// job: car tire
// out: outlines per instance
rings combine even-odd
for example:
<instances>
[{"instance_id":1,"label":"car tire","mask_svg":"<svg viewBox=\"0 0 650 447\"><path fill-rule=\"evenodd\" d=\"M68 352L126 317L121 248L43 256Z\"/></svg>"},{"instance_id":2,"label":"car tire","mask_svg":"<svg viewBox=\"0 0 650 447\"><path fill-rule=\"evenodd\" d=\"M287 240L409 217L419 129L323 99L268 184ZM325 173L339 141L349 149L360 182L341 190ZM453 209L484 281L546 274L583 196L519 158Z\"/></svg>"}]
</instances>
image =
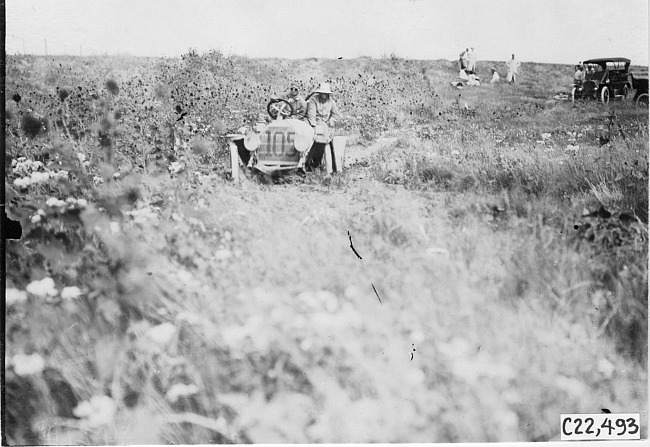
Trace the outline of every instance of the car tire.
<instances>
[{"instance_id":1,"label":"car tire","mask_svg":"<svg viewBox=\"0 0 650 447\"><path fill-rule=\"evenodd\" d=\"M649 97L648 93L642 93L636 97L635 104L640 107L643 107L648 108L649 101Z\"/></svg>"},{"instance_id":2,"label":"car tire","mask_svg":"<svg viewBox=\"0 0 650 447\"><path fill-rule=\"evenodd\" d=\"M606 87L605 87L601 89L600 98L600 99L603 104L607 104L609 103L610 95L609 89Z\"/></svg>"}]
</instances>

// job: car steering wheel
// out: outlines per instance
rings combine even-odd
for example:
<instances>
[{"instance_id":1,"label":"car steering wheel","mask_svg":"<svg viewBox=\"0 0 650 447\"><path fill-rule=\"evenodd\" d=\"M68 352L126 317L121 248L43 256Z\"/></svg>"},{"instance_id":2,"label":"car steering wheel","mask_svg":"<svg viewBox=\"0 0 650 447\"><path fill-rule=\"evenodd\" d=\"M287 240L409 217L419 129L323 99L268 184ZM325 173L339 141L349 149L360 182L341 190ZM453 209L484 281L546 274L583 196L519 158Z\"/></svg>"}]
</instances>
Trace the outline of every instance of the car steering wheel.
<instances>
[{"instance_id":1,"label":"car steering wheel","mask_svg":"<svg viewBox=\"0 0 650 447\"><path fill-rule=\"evenodd\" d=\"M276 119L279 113L284 119L289 118L294 115L294 111L292 105L287 101L283 99L276 99L269 102L267 106L267 112L271 118Z\"/></svg>"}]
</instances>

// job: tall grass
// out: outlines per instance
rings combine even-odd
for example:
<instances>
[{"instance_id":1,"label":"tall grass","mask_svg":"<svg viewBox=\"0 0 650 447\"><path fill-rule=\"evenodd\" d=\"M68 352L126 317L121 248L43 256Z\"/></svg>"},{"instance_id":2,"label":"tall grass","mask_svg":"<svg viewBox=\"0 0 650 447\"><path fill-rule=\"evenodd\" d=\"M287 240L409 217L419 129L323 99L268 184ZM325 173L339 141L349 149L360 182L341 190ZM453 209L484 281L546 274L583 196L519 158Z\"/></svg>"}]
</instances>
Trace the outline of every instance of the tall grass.
<instances>
[{"instance_id":1,"label":"tall grass","mask_svg":"<svg viewBox=\"0 0 650 447\"><path fill-rule=\"evenodd\" d=\"M647 126L634 121L626 121L627 134L613 134L608 145L600 145L594 136L593 125L578 121L564 124L566 130L549 129L543 120L522 130L512 129L496 135L479 115L477 125L472 118L463 119L465 127L449 134L439 134L425 143L405 136L394 144L378 151L370 164L374 177L381 182L403 185L417 191L439 190L448 191L458 198L452 201L452 214L463 217L481 213L490 225L506 230L522 245L509 261L512 275L504 289L507 299L517 296L527 301L536 296L550 296L550 303L578 318L581 313L593 314L589 297L595 294L606 297L597 312L601 332L609 334L615 341L620 351L644 364L647 358L647 270L648 168ZM557 259L571 260L560 267ZM597 216L599 208L604 207L606 214Z\"/></svg>"}]
</instances>

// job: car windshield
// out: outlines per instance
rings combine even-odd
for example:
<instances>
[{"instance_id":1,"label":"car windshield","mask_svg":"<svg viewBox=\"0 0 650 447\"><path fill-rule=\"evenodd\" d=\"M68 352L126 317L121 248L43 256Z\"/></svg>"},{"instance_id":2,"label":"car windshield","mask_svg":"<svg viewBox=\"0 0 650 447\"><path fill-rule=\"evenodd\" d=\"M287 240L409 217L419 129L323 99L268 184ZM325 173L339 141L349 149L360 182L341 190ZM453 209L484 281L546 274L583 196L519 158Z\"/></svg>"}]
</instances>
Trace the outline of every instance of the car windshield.
<instances>
[{"instance_id":1,"label":"car windshield","mask_svg":"<svg viewBox=\"0 0 650 447\"><path fill-rule=\"evenodd\" d=\"M624 70L626 65L626 63L624 62L615 62L611 61L613 62L607 62L606 65L608 70Z\"/></svg>"},{"instance_id":2,"label":"car windshield","mask_svg":"<svg viewBox=\"0 0 650 447\"><path fill-rule=\"evenodd\" d=\"M588 79L595 80L601 80L604 73L604 69L601 65L595 64L587 64L585 65L586 77Z\"/></svg>"}]
</instances>

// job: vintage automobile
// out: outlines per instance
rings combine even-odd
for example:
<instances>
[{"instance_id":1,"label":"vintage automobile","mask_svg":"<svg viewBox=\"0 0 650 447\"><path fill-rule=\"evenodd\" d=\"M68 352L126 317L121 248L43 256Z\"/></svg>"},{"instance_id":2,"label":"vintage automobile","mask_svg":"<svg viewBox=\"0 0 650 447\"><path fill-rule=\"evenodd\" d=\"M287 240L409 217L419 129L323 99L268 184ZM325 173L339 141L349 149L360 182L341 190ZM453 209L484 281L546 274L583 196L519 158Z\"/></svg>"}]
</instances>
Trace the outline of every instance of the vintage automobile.
<instances>
[{"instance_id":1,"label":"vintage automobile","mask_svg":"<svg viewBox=\"0 0 650 447\"><path fill-rule=\"evenodd\" d=\"M648 108L649 101L648 92L649 90L648 73L640 75L636 73L631 73L632 85L635 91L634 101L637 106L643 106Z\"/></svg>"},{"instance_id":2,"label":"vintage automobile","mask_svg":"<svg viewBox=\"0 0 650 447\"><path fill-rule=\"evenodd\" d=\"M602 104L607 104L611 97L626 98L629 92L632 88L629 72L630 60L625 58L618 57L616 58L605 58L591 59L583 62L585 73L585 78L583 82L576 83L573 87L569 96L571 101L578 99L594 99L599 100Z\"/></svg>"},{"instance_id":3,"label":"vintage automobile","mask_svg":"<svg viewBox=\"0 0 650 447\"><path fill-rule=\"evenodd\" d=\"M307 167L320 169L329 174L343 170L347 138L343 136L331 136L327 125L317 125L314 129L307 122L293 118L295 112L289 102L281 99L274 99L267 104L267 111L272 120L268 123L260 119L253 128L241 133L227 135L230 148L232 178L236 180L250 171L274 177L287 173L305 173ZM323 153L320 164L313 166L313 155Z\"/></svg>"}]
</instances>

